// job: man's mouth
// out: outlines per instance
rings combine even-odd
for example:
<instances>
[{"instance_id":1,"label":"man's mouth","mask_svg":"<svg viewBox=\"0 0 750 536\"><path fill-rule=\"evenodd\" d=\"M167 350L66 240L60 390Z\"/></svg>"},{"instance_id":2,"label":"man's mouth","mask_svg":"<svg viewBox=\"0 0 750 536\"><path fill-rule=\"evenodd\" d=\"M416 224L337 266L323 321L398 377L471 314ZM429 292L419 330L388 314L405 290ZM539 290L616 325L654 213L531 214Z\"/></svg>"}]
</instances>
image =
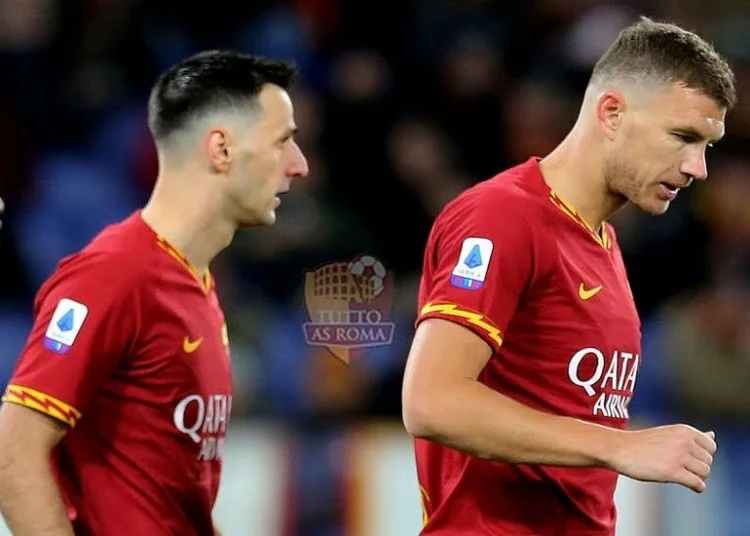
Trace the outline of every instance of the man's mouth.
<instances>
[{"instance_id":1,"label":"man's mouth","mask_svg":"<svg viewBox=\"0 0 750 536\"><path fill-rule=\"evenodd\" d=\"M692 177L686 177L686 181L678 183L674 181L662 181L660 184L666 189L670 191L670 193L676 194L682 189L689 187L692 183L693 179Z\"/></svg>"},{"instance_id":2,"label":"man's mouth","mask_svg":"<svg viewBox=\"0 0 750 536\"><path fill-rule=\"evenodd\" d=\"M665 182L663 182L659 183L671 193L676 195L679 191L682 188L678 186L671 183Z\"/></svg>"},{"instance_id":3,"label":"man's mouth","mask_svg":"<svg viewBox=\"0 0 750 536\"><path fill-rule=\"evenodd\" d=\"M284 195L285 194L289 191L289 188L277 192L276 196L274 198L275 205L278 206L282 203L281 202L280 196Z\"/></svg>"},{"instance_id":4,"label":"man's mouth","mask_svg":"<svg viewBox=\"0 0 750 536\"><path fill-rule=\"evenodd\" d=\"M664 196L670 200L673 200L678 194L680 190L690 185L688 184L683 185L678 185L674 183L668 182L659 182L660 186Z\"/></svg>"}]
</instances>

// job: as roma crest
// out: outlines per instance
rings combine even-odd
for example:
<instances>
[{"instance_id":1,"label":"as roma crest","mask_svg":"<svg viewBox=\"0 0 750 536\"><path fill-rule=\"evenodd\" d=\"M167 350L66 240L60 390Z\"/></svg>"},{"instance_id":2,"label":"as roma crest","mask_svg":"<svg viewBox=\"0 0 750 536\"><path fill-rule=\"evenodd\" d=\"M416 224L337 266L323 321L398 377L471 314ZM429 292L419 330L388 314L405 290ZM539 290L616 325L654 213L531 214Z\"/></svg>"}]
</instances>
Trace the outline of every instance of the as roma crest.
<instances>
[{"instance_id":1,"label":"as roma crest","mask_svg":"<svg viewBox=\"0 0 750 536\"><path fill-rule=\"evenodd\" d=\"M336 358L348 364L371 348L390 344L393 339L394 324L387 321L392 306L392 277L383 264L372 255L360 255L349 261L341 261L323 265L312 271L305 272L305 304L309 320L303 326L306 341L309 345L326 347Z\"/></svg>"}]
</instances>

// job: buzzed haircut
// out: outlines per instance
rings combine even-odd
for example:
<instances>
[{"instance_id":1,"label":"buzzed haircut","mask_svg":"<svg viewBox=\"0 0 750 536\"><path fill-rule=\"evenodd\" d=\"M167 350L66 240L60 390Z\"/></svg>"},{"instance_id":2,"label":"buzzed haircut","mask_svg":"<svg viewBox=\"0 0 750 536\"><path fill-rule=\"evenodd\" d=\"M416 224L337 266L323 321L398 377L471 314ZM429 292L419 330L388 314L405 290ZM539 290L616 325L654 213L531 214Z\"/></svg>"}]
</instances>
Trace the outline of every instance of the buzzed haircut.
<instances>
[{"instance_id":1,"label":"buzzed haircut","mask_svg":"<svg viewBox=\"0 0 750 536\"><path fill-rule=\"evenodd\" d=\"M731 67L712 45L696 34L673 24L655 21L642 16L639 21L622 30L615 41L598 61L593 69L591 83L622 79L669 84L681 83L708 96L721 106L731 110L736 103L735 76Z\"/></svg>"},{"instance_id":2,"label":"buzzed haircut","mask_svg":"<svg viewBox=\"0 0 750 536\"><path fill-rule=\"evenodd\" d=\"M185 127L190 122L207 114L247 106L257 105L257 98L266 84L273 84L287 91L297 78L297 68L289 63L227 50L210 50L193 55L170 68L159 76L151 91L148 107L148 125L156 144L160 144Z\"/></svg>"}]
</instances>

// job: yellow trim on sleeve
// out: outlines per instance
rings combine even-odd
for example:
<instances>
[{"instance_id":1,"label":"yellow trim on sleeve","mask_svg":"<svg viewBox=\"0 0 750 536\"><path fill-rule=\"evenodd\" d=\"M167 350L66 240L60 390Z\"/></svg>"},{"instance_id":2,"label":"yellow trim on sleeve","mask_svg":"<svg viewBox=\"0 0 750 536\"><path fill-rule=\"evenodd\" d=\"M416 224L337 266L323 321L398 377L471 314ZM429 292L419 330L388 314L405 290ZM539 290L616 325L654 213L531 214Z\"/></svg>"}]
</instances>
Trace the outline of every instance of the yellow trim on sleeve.
<instances>
[{"instance_id":1,"label":"yellow trim on sleeve","mask_svg":"<svg viewBox=\"0 0 750 536\"><path fill-rule=\"evenodd\" d=\"M498 328L482 314L462 308L458 305L450 303L428 303L420 310L420 317L430 315L460 318L479 328L493 341L500 347L502 344L501 330Z\"/></svg>"},{"instance_id":2,"label":"yellow trim on sleeve","mask_svg":"<svg viewBox=\"0 0 750 536\"><path fill-rule=\"evenodd\" d=\"M81 413L74 407L58 399L39 391L27 387L11 384L6 387L4 396L2 398L3 402L8 402L28 407L46 414L65 423L72 427L76 424L81 417Z\"/></svg>"}]
</instances>

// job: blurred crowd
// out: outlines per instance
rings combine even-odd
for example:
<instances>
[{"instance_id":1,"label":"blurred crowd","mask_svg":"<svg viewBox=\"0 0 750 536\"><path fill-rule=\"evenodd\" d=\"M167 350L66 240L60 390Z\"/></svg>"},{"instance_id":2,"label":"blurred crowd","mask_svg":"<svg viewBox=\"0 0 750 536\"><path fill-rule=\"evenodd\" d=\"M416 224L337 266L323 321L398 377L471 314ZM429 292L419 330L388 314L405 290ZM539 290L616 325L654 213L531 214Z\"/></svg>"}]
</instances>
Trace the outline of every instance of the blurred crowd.
<instances>
[{"instance_id":1,"label":"blurred crowd","mask_svg":"<svg viewBox=\"0 0 750 536\"><path fill-rule=\"evenodd\" d=\"M149 86L160 71L198 50L223 47L294 60L302 75L293 92L301 146L309 159L311 175L284 198L275 227L241 232L213 267L229 322L237 386L235 417L276 419L291 425L304 443L314 469L335 471L336 429L359 418L399 417L401 373L412 330L422 250L433 219L445 203L465 188L533 155L543 155L560 141L574 121L590 69L621 28L641 13L686 25L713 40L736 68L740 106L729 116L726 139L709 151L709 181L682 193L666 216L653 219L626 208L614 217L643 324L645 359L631 413L638 419L655 422L684 419L726 430L728 455L742 458L750 443L750 223L750 158L746 153L750 136L750 18L740 2L685 0L603 2L596 0L461 1L403 0L394 8L381 2L345 0L262 0L208 7L204 2L117 0L0 0L0 192L8 207L0 240L0 382L6 382L30 325L33 294L61 258L82 246L107 224L124 217L146 201L158 169L144 117ZM390 269L396 283L391 318L397 324L393 344L372 351L348 368L322 349L305 344L304 272L327 262L350 259L361 252L376 256ZM331 515L307 511L306 528ZM308 475L312 493L324 494L315 475Z\"/></svg>"}]
</instances>

